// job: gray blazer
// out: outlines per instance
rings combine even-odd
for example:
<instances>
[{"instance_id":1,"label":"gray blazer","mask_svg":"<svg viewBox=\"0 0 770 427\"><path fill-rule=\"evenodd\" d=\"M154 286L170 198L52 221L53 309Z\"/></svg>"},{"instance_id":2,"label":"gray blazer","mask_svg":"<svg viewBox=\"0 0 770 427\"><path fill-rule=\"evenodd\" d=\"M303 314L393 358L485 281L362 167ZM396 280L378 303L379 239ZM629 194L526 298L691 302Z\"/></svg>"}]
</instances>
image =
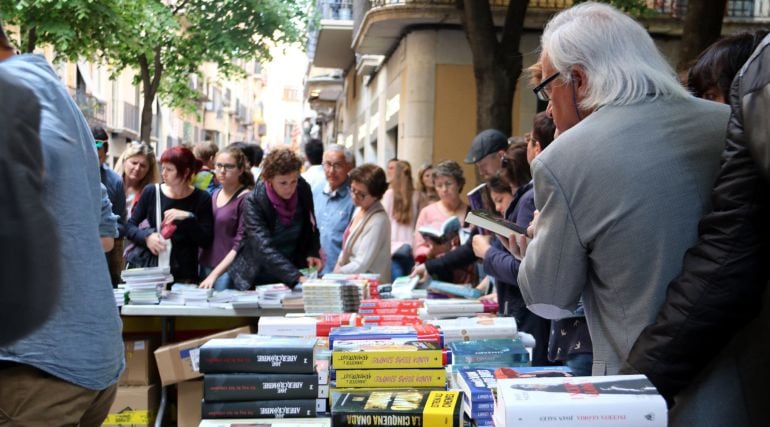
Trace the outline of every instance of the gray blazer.
<instances>
[{"instance_id":1,"label":"gray blazer","mask_svg":"<svg viewBox=\"0 0 770 427\"><path fill-rule=\"evenodd\" d=\"M519 285L530 310L543 317L555 319L571 315L582 296L594 350L593 375L616 374L641 330L653 321L664 298L667 284L680 273L683 254L697 240L697 221L708 210L710 190L718 171L729 111L727 106L689 97L685 99L657 99L635 105L602 107L563 134L533 161L536 206L541 212L535 239L531 242L519 271Z\"/></svg>"}]
</instances>

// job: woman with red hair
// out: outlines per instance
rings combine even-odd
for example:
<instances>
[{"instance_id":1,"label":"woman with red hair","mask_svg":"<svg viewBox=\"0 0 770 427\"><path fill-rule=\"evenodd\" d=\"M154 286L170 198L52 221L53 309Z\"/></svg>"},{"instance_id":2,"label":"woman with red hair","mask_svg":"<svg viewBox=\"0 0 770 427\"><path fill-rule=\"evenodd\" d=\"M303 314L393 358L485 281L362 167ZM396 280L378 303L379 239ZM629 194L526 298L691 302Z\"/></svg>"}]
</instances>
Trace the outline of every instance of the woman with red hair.
<instances>
[{"instance_id":1,"label":"woman with red hair","mask_svg":"<svg viewBox=\"0 0 770 427\"><path fill-rule=\"evenodd\" d=\"M163 184L158 187L154 184L150 184L143 190L127 224L127 238L139 246L145 247L155 256L167 249L169 240L171 244L170 263L171 272L175 282L197 283L199 278L198 259L199 249L210 245L213 235L213 218L210 195L206 192L193 187L192 179L202 165L188 148L181 146L176 146L165 150L160 159ZM160 188L161 224L156 224L156 188ZM144 221L149 224L149 228L142 228L138 225ZM126 260L130 267L133 263L129 256Z\"/></svg>"}]
</instances>

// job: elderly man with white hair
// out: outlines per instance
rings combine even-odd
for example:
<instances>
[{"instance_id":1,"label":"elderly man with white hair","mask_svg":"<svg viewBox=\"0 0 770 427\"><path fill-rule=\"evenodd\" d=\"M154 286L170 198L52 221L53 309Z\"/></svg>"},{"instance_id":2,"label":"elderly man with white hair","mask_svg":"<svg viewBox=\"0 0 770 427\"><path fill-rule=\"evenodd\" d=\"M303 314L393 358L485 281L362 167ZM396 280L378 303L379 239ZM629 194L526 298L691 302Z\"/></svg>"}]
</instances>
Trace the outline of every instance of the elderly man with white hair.
<instances>
[{"instance_id":1,"label":"elderly man with white hair","mask_svg":"<svg viewBox=\"0 0 770 427\"><path fill-rule=\"evenodd\" d=\"M532 162L536 205L541 213L517 279L528 308L541 317L556 319L571 315L582 298L594 348L593 375L617 374L635 340L645 326L652 322L665 297L667 284L681 272L683 254L696 240L698 219L708 210L710 189L718 171L729 111L725 106L693 98L681 85L645 29L628 16L606 4L584 3L557 14L544 29L541 48L542 81L535 91L547 104L560 136Z\"/></svg>"}]
</instances>

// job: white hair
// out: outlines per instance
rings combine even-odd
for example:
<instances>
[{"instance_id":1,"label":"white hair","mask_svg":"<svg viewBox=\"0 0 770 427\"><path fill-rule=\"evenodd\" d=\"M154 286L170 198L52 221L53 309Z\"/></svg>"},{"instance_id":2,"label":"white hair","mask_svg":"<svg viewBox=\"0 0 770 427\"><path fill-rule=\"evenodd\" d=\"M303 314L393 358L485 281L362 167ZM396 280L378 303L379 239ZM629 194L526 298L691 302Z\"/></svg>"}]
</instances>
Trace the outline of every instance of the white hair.
<instances>
[{"instance_id":1,"label":"white hair","mask_svg":"<svg viewBox=\"0 0 770 427\"><path fill-rule=\"evenodd\" d=\"M543 53L556 71L560 72L560 79L571 81L571 68L576 65L582 67L588 77L586 95L579 105L585 109L592 110L605 105L628 105L659 97L686 97L691 96L677 79L676 74L657 48L648 32L637 22L615 8L606 4L588 2L574 6L559 13L547 24L543 32L541 45Z\"/></svg>"},{"instance_id":2,"label":"white hair","mask_svg":"<svg viewBox=\"0 0 770 427\"><path fill-rule=\"evenodd\" d=\"M331 144L325 148L325 152L338 152L343 153L345 159L349 164L353 165L353 155L351 151L347 148L339 144Z\"/></svg>"}]
</instances>

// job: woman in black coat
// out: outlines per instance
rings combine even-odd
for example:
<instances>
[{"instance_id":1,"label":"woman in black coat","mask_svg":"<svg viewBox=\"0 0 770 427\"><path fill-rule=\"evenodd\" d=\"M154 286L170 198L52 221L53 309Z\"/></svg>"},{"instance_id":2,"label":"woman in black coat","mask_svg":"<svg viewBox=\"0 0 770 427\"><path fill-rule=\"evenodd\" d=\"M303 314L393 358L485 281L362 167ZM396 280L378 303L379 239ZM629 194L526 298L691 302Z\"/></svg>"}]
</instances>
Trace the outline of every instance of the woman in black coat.
<instances>
[{"instance_id":1,"label":"woman in black coat","mask_svg":"<svg viewBox=\"0 0 770 427\"><path fill-rule=\"evenodd\" d=\"M229 273L238 289L249 289L255 285L271 283L283 283L291 287L305 280L299 270L308 267L320 268L322 264L319 255L320 250L319 233L315 218L312 194L309 184L299 176L302 162L293 152L287 149L277 149L267 155L262 164L261 179L245 202L244 217L244 237Z\"/></svg>"}]
</instances>

